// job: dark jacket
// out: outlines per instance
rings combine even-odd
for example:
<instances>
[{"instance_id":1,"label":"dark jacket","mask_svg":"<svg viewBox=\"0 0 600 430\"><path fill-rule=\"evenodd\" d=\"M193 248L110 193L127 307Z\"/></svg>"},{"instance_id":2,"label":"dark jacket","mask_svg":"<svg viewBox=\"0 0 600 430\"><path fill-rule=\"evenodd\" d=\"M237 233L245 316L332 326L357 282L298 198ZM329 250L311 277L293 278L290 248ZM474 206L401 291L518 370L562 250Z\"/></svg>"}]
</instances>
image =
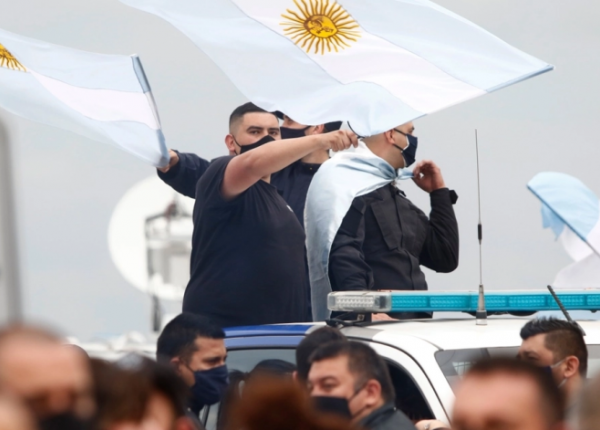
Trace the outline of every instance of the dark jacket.
<instances>
[{"instance_id":1,"label":"dark jacket","mask_svg":"<svg viewBox=\"0 0 600 430\"><path fill-rule=\"evenodd\" d=\"M452 205L456 200L456 194L446 188L434 191L430 194L431 204L430 218L407 199L404 193L391 184L376 190L364 196L355 198L339 229L331 249L329 264L329 275L333 291L362 290L427 290L427 284L420 264L438 272L451 272L458 267L459 243L458 226Z\"/></svg>"},{"instance_id":2,"label":"dark jacket","mask_svg":"<svg viewBox=\"0 0 600 430\"><path fill-rule=\"evenodd\" d=\"M394 407L393 403L389 403L376 410L359 422L359 427L362 427L368 430L415 430L415 427L408 417Z\"/></svg>"}]
</instances>

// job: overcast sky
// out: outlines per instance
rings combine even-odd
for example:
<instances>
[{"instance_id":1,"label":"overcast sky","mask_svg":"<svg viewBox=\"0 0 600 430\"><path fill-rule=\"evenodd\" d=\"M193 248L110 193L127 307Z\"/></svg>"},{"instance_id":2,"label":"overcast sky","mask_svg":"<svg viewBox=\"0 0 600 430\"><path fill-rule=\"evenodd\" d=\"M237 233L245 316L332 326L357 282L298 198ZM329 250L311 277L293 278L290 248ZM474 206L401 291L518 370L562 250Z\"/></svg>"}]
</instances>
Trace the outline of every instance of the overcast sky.
<instances>
[{"instance_id":1,"label":"overcast sky","mask_svg":"<svg viewBox=\"0 0 600 430\"><path fill-rule=\"evenodd\" d=\"M474 129L479 129L484 231L484 282L488 289L544 288L570 260L550 231L542 230L539 203L526 189L526 183L539 171L561 171L578 177L594 191L600 193L598 105L600 62L598 53L600 5L588 0L441 0L437 3L485 28L520 49L557 67L552 72L416 121L416 133L420 139L418 159L433 158L441 167L447 184L460 195L456 210L461 232L460 267L452 274L443 275L427 272L430 289L474 290L478 285L477 200ZM87 339L135 330L149 332L149 301L145 295L127 284L110 260L106 234L112 211L125 192L137 182L154 174L153 169L117 149L87 140L77 135L30 122L0 111L0 117L10 132L13 151L26 316L50 323L68 333ZM206 159L225 154L224 138L229 112L245 100L212 62L179 32L161 19L124 6L116 0L2 0L1 29L75 48L105 53L140 55L155 94L168 144L175 149L199 153ZM403 183L410 198L427 212L428 196L411 184Z\"/></svg>"}]
</instances>

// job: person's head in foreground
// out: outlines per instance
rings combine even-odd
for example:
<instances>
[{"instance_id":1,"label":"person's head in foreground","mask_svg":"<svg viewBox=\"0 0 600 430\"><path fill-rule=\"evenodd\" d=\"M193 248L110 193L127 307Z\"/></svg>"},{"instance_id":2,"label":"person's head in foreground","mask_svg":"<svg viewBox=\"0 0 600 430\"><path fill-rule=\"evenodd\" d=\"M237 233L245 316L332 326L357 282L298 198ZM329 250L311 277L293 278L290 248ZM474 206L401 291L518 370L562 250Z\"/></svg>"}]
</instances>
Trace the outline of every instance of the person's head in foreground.
<instances>
[{"instance_id":1,"label":"person's head in foreground","mask_svg":"<svg viewBox=\"0 0 600 430\"><path fill-rule=\"evenodd\" d=\"M93 430L193 430L194 426L191 420L186 417L186 402L188 389L171 368L140 356L131 354L115 363L110 363L99 360L93 360L93 371L96 384L95 393L98 409Z\"/></svg>"},{"instance_id":2,"label":"person's head in foreground","mask_svg":"<svg viewBox=\"0 0 600 430\"><path fill-rule=\"evenodd\" d=\"M523 341L518 353L518 357L535 365L548 369L552 374L557 385L562 389L565 394L568 406L572 405L586 377L587 371L588 353L581 329L576 325L567 321L551 317L531 320L522 327L520 334Z\"/></svg>"},{"instance_id":3,"label":"person's head in foreground","mask_svg":"<svg viewBox=\"0 0 600 430\"><path fill-rule=\"evenodd\" d=\"M346 406L353 423L357 423L385 405L394 402L394 390L386 364L373 349L364 344L351 341L338 341L325 344L311 355L310 361L311 365L308 377L308 388L311 396L333 398Z\"/></svg>"},{"instance_id":4,"label":"person's head in foreground","mask_svg":"<svg viewBox=\"0 0 600 430\"><path fill-rule=\"evenodd\" d=\"M226 430L352 430L353 427L348 420L332 414L324 414L316 410L306 392L290 378L285 379L278 377L263 375L249 379L243 390L243 397L233 405Z\"/></svg>"},{"instance_id":5,"label":"person's head in foreground","mask_svg":"<svg viewBox=\"0 0 600 430\"><path fill-rule=\"evenodd\" d=\"M539 367L521 360L509 358L495 358L478 362L470 368L456 388L452 422L452 430L564 430L564 404L562 395L549 373Z\"/></svg>"},{"instance_id":6,"label":"person's head in foreground","mask_svg":"<svg viewBox=\"0 0 600 430\"><path fill-rule=\"evenodd\" d=\"M306 384L311 365L310 360L311 355L320 347L327 343L346 340L346 338L339 329L327 326L324 326L308 334L298 345L295 352L297 369L296 376L300 383Z\"/></svg>"},{"instance_id":7,"label":"person's head in foreground","mask_svg":"<svg viewBox=\"0 0 600 430\"><path fill-rule=\"evenodd\" d=\"M157 361L171 365L191 390L190 409L197 414L206 405L211 405L219 402L228 384L228 371L226 365L227 352L224 341L225 335L223 330L206 317L190 313L181 313L166 325L157 341Z\"/></svg>"},{"instance_id":8,"label":"person's head in foreground","mask_svg":"<svg viewBox=\"0 0 600 430\"><path fill-rule=\"evenodd\" d=\"M0 430L38 430L33 416L26 406L15 399L5 395L0 395Z\"/></svg>"},{"instance_id":9,"label":"person's head in foreground","mask_svg":"<svg viewBox=\"0 0 600 430\"><path fill-rule=\"evenodd\" d=\"M267 111L250 102L237 107L230 116L229 123L229 134L225 137L225 142L231 156L232 155L238 155L261 146L266 143L281 139L279 121L275 114Z\"/></svg>"},{"instance_id":10,"label":"person's head in foreground","mask_svg":"<svg viewBox=\"0 0 600 430\"><path fill-rule=\"evenodd\" d=\"M40 430L53 429L74 430L87 428L87 424L95 412L95 405L92 393L93 389L91 371L87 355L79 348L64 344L59 337L45 330L23 325L14 325L0 331L0 391L23 403L31 410Z\"/></svg>"},{"instance_id":11,"label":"person's head in foreground","mask_svg":"<svg viewBox=\"0 0 600 430\"><path fill-rule=\"evenodd\" d=\"M410 166L415 162L418 143L418 139L413 135L415 128L412 122L408 122L385 132L373 136L365 137L363 140L372 152L385 160L396 169L405 168Z\"/></svg>"}]
</instances>

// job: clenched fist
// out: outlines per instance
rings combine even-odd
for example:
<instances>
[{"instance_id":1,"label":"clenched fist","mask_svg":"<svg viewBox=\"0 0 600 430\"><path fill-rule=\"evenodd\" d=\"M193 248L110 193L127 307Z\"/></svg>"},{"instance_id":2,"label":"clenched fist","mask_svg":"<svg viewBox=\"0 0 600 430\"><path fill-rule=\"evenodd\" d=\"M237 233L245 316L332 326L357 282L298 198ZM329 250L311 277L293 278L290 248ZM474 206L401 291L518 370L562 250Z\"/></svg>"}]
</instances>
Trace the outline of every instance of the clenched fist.
<instances>
[{"instance_id":1,"label":"clenched fist","mask_svg":"<svg viewBox=\"0 0 600 430\"><path fill-rule=\"evenodd\" d=\"M173 150L169 149L169 153L170 157L169 163L166 167L160 168L157 169L163 173L166 173L174 166L179 162L179 157L177 153Z\"/></svg>"},{"instance_id":2,"label":"clenched fist","mask_svg":"<svg viewBox=\"0 0 600 430\"><path fill-rule=\"evenodd\" d=\"M351 146L356 147L358 146L358 139L356 135L350 131L346 130L338 130L327 133L319 135L320 136L322 149L327 150L332 150L336 152L350 148Z\"/></svg>"},{"instance_id":3,"label":"clenched fist","mask_svg":"<svg viewBox=\"0 0 600 430\"><path fill-rule=\"evenodd\" d=\"M439 167L432 161L428 160L424 160L417 163L413 171L413 181L423 190L429 193L438 189L445 188L446 186Z\"/></svg>"}]
</instances>

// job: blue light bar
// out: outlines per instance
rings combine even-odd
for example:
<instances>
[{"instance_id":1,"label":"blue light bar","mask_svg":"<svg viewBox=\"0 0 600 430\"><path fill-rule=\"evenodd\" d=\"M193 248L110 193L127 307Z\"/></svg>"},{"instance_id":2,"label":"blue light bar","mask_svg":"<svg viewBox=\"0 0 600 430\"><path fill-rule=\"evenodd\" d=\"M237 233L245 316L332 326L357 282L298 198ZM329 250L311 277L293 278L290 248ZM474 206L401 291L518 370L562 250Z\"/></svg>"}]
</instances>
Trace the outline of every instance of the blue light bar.
<instances>
[{"instance_id":1,"label":"blue light bar","mask_svg":"<svg viewBox=\"0 0 600 430\"><path fill-rule=\"evenodd\" d=\"M339 292L330 293L328 297L328 308L333 311L374 313L385 312L472 312L477 311L478 295L477 291L436 292L426 291L364 292L359 291ZM507 291L489 291L485 293L486 310L490 312L507 312L548 311L559 310L559 306L548 291ZM567 310L600 310L600 290L556 290L557 295Z\"/></svg>"}]
</instances>

